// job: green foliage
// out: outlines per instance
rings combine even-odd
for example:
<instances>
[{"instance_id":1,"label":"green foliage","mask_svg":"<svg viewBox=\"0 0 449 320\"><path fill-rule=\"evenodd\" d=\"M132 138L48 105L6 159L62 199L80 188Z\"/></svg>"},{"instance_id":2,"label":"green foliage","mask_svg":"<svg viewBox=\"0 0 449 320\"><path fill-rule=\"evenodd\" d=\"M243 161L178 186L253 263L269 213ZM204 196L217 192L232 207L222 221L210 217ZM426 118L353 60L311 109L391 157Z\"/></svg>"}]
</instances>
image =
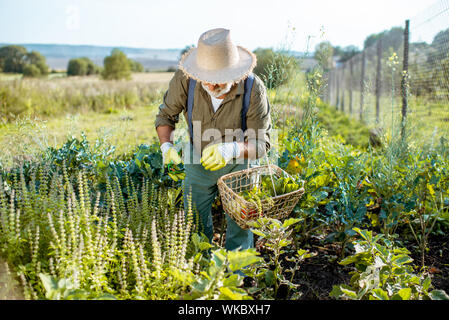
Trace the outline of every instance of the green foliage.
<instances>
[{"instance_id":1,"label":"green foliage","mask_svg":"<svg viewBox=\"0 0 449 320\"><path fill-rule=\"evenodd\" d=\"M140 62L133 60L129 59L129 62L131 67L131 71L134 72L143 72L145 71L143 66Z\"/></svg>"},{"instance_id":2,"label":"green foliage","mask_svg":"<svg viewBox=\"0 0 449 320\"><path fill-rule=\"evenodd\" d=\"M118 49L113 49L110 56L104 57L104 69L102 73L102 77L107 80L119 80L124 79L129 80L131 76L131 66L129 60L123 52Z\"/></svg>"},{"instance_id":3,"label":"green foliage","mask_svg":"<svg viewBox=\"0 0 449 320\"><path fill-rule=\"evenodd\" d=\"M95 111L101 113L108 113L127 108L155 103L161 99L163 93L154 86L150 85L146 82L123 83L105 84L105 81L87 82L71 78L65 79L58 79L57 84L53 81L43 81L36 79L26 79L26 81L4 81L0 87L0 116L5 122L12 121L18 118L26 116L35 117L33 116L47 117L62 116L68 113L74 114Z\"/></svg>"},{"instance_id":4,"label":"green foliage","mask_svg":"<svg viewBox=\"0 0 449 320\"><path fill-rule=\"evenodd\" d=\"M49 67L47 66L45 57L43 55L36 51L32 51L28 53L27 53L25 57L25 61L29 64L27 65L32 65L38 68L41 75L47 75L48 73ZM26 76L25 72L25 68L24 68L23 72Z\"/></svg>"},{"instance_id":5,"label":"green foliage","mask_svg":"<svg viewBox=\"0 0 449 320\"><path fill-rule=\"evenodd\" d=\"M206 270L201 272L199 277L192 284L192 291L182 297L184 299L242 300L252 299L245 290L239 287L243 284L243 277L237 272L254 264L261 260L254 248L241 251L227 251L223 249L218 249L211 252L211 259L205 262Z\"/></svg>"},{"instance_id":6,"label":"green foliage","mask_svg":"<svg viewBox=\"0 0 449 320\"><path fill-rule=\"evenodd\" d=\"M345 62L349 60L354 56L360 53L359 49L355 46L352 45L342 48L338 46L334 48L334 56L340 57L339 58L339 62Z\"/></svg>"},{"instance_id":7,"label":"green foliage","mask_svg":"<svg viewBox=\"0 0 449 320\"><path fill-rule=\"evenodd\" d=\"M415 274L413 268L410 264L413 260L409 255L410 253L407 249L395 247L393 243L386 239L380 234L373 236L371 231L354 228L354 230L363 238L354 242L355 254L341 261L340 264L345 265L354 264L357 270L352 273L352 277L349 285L334 286L330 295L335 298L355 300L361 300L365 299L374 300L412 300L435 299L443 299L448 300L449 296L442 291L438 290L432 290L431 278L423 273Z\"/></svg>"},{"instance_id":8,"label":"green foliage","mask_svg":"<svg viewBox=\"0 0 449 320\"><path fill-rule=\"evenodd\" d=\"M25 47L14 45L4 46L0 48L0 59L3 71L3 72L22 73L25 65L25 58L27 51Z\"/></svg>"},{"instance_id":9,"label":"green foliage","mask_svg":"<svg viewBox=\"0 0 449 320\"><path fill-rule=\"evenodd\" d=\"M287 286L289 291L298 287L292 282L295 273L299 268L299 263L313 255L303 250L298 250L294 259L288 260L296 263L294 267L285 271L292 274L289 280L284 276L284 268L281 263L281 255L286 254L286 249L291 243L290 236L293 231L291 226L301 221L300 219L291 218L282 222L276 219L270 218L260 218L249 223L252 232L256 235L265 240L265 247L273 253L269 256L270 262L267 264L257 265L244 272L256 280L257 285L250 290L252 294L259 294L261 299L278 298L278 290L281 285Z\"/></svg>"},{"instance_id":10,"label":"green foliage","mask_svg":"<svg viewBox=\"0 0 449 320\"><path fill-rule=\"evenodd\" d=\"M34 77L41 75L48 75L48 68L45 57L36 51L27 52L26 48L21 46L13 45L9 46L4 46L0 48L0 68L3 72L20 73L24 73L25 76Z\"/></svg>"},{"instance_id":11,"label":"green foliage","mask_svg":"<svg viewBox=\"0 0 449 320\"><path fill-rule=\"evenodd\" d=\"M328 72L329 70L333 68L333 63L334 49L331 44L330 42L326 41L318 44L316 47L314 55L314 59L318 61L319 64L322 68L324 72Z\"/></svg>"},{"instance_id":12,"label":"green foliage","mask_svg":"<svg viewBox=\"0 0 449 320\"><path fill-rule=\"evenodd\" d=\"M70 76L80 76L98 74L100 70L99 67L94 64L93 61L86 57L81 57L83 58L77 58L69 60L67 70L67 75Z\"/></svg>"},{"instance_id":13,"label":"green foliage","mask_svg":"<svg viewBox=\"0 0 449 320\"><path fill-rule=\"evenodd\" d=\"M349 117L345 113L336 110L323 102L321 102L316 106L319 108L318 119L319 123L326 129L331 136L341 136L344 142L345 143L350 144L356 147L367 148L369 145L369 128L362 123Z\"/></svg>"},{"instance_id":14,"label":"green foliage","mask_svg":"<svg viewBox=\"0 0 449 320\"><path fill-rule=\"evenodd\" d=\"M280 52L276 52L271 49L258 48L254 52L257 57L257 65L254 70L254 73L260 77L264 82L268 89L276 88L285 83L291 78L293 73L296 69L298 67L298 63L295 58L284 53Z\"/></svg>"},{"instance_id":15,"label":"green foliage","mask_svg":"<svg viewBox=\"0 0 449 320\"><path fill-rule=\"evenodd\" d=\"M71 183L66 169L61 176L57 172L50 176L49 172L41 168L32 174L30 184L26 182L23 172L11 182L0 180L0 249L10 263L14 266L22 281L25 297L31 299L173 299L181 297L185 299L211 298L228 299L245 299L250 298L245 290L240 288L243 277L234 273L260 261L255 249L233 252L218 249L208 253L211 246L206 238L198 236L190 199L187 211L180 210L181 189L158 189L145 178L136 186L127 174L125 178L125 186L121 186L117 176L107 177L105 194L100 193L82 168L76 171L77 182Z\"/></svg>"},{"instance_id":16,"label":"green foliage","mask_svg":"<svg viewBox=\"0 0 449 320\"><path fill-rule=\"evenodd\" d=\"M380 33L370 35L365 39L364 44L364 49L368 48L378 41L380 39L382 39L384 49L387 50L391 47L396 53L403 44L403 39L404 29L401 27L394 27L389 30L386 30Z\"/></svg>"},{"instance_id":17,"label":"green foliage","mask_svg":"<svg viewBox=\"0 0 449 320\"><path fill-rule=\"evenodd\" d=\"M26 77L38 77L41 75L41 71L40 70L36 65L30 64L29 65L25 65L23 68L23 75Z\"/></svg>"}]
</instances>

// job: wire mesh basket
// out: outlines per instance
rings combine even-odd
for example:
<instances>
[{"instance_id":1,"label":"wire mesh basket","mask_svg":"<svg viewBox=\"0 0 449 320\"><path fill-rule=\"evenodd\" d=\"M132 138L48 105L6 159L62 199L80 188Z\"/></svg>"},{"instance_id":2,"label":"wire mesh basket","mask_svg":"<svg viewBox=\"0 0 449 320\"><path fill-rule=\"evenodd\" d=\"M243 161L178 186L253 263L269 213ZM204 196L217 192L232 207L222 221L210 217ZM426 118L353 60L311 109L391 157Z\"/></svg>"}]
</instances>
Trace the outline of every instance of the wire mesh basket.
<instances>
[{"instance_id":1,"label":"wire mesh basket","mask_svg":"<svg viewBox=\"0 0 449 320\"><path fill-rule=\"evenodd\" d=\"M240 194L245 191L251 190L256 186L260 189L262 181L261 177L265 175L270 175L273 182L282 177L290 177L288 173L276 166L271 164L264 166L256 167L234 172L223 176L219 179L217 183L224 211L243 229L248 229L249 227L247 223L262 216L277 219L283 219L290 214L305 191L304 187L292 192L261 200L259 204L245 200Z\"/></svg>"}]
</instances>

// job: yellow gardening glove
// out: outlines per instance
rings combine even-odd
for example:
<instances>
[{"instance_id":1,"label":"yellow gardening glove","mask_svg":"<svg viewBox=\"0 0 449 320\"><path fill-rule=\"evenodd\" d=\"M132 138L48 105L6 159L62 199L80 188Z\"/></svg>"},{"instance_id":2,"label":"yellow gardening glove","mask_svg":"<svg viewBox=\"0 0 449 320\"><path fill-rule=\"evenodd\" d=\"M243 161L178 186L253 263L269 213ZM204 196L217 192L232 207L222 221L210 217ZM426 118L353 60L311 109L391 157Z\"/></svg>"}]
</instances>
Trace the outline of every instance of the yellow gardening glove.
<instances>
[{"instance_id":1,"label":"yellow gardening glove","mask_svg":"<svg viewBox=\"0 0 449 320\"><path fill-rule=\"evenodd\" d=\"M227 163L231 160L240 156L240 149L236 141L231 143L226 143L216 144L209 146L204 149L202 154L201 163L206 170L216 171L225 167Z\"/></svg>"},{"instance_id":2,"label":"yellow gardening glove","mask_svg":"<svg viewBox=\"0 0 449 320\"><path fill-rule=\"evenodd\" d=\"M177 172L176 167L178 165L182 163L181 157L180 157L178 153L174 147L170 142L167 142L163 144L162 143L161 148L163 158L163 162L164 166L168 166L168 175L175 181L181 180L185 178L185 173L183 172Z\"/></svg>"}]
</instances>

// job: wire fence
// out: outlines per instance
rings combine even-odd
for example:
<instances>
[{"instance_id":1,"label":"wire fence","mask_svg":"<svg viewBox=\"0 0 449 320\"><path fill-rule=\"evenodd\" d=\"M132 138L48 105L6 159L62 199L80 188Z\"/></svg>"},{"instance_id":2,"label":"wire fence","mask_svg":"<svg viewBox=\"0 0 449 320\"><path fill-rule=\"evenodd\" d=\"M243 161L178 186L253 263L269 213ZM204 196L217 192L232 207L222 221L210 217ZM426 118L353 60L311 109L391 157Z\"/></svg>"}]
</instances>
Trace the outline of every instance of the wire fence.
<instances>
[{"instance_id":1,"label":"wire fence","mask_svg":"<svg viewBox=\"0 0 449 320\"><path fill-rule=\"evenodd\" d=\"M365 50L346 61L338 62L327 74L327 87L323 97L328 103L358 119L370 125L382 128L401 123L406 119L413 120L415 130L421 130L425 135L438 131L440 136L449 133L449 0L440 0L417 16L404 22L402 26L394 27L378 35L370 36L365 42Z\"/></svg>"}]
</instances>

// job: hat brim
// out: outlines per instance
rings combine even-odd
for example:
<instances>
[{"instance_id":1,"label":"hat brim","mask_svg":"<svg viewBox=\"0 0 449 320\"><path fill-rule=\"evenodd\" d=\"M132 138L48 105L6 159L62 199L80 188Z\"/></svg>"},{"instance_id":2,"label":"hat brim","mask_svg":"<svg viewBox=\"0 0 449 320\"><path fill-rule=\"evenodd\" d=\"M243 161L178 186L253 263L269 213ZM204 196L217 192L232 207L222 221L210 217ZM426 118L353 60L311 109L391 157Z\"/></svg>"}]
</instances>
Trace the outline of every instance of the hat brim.
<instances>
[{"instance_id":1,"label":"hat brim","mask_svg":"<svg viewBox=\"0 0 449 320\"><path fill-rule=\"evenodd\" d=\"M192 48L182 56L178 65L179 68L187 77L192 78L198 81L207 82L212 84L235 83L247 77L252 72L256 65L257 61L256 55L243 47L237 46L239 55L239 62L233 66L217 70L208 70L199 67L197 63L197 48Z\"/></svg>"}]
</instances>

